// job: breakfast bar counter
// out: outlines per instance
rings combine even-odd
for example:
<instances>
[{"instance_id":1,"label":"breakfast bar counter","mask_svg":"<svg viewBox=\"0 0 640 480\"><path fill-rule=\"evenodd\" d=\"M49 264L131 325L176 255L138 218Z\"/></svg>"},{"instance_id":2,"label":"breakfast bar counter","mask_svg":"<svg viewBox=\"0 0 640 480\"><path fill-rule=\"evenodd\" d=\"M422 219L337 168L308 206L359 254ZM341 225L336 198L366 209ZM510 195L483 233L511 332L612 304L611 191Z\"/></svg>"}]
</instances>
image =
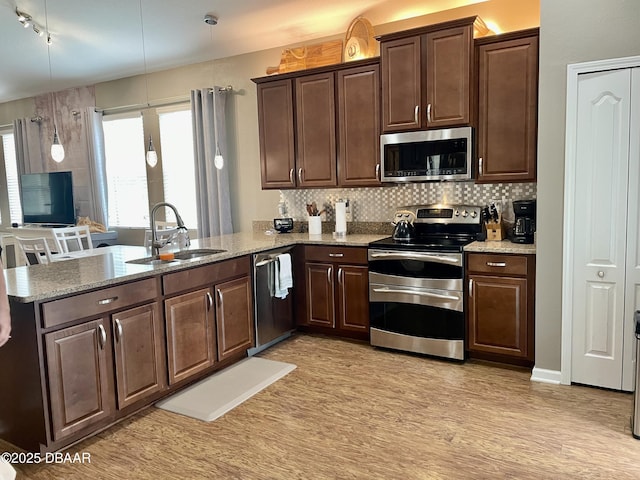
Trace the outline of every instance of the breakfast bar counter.
<instances>
[{"instance_id":1,"label":"breakfast bar counter","mask_svg":"<svg viewBox=\"0 0 640 480\"><path fill-rule=\"evenodd\" d=\"M225 250L222 252L185 260L148 264L127 263L128 261L151 256L150 249L140 246L117 245L69 254L69 258L60 260L50 264L6 269L4 273L7 285L7 292L11 300L22 303L47 300L134 280L152 277L162 274L225 260L285 246L302 244L317 245L337 245L366 247L368 243L385 237L385 235L365 234L352 234L336 239L331 234L311 235L304 233L275 234L269 235L261 232L239 233L193 240L188 250L203 249Z\"/></svg>"}]
</instances>

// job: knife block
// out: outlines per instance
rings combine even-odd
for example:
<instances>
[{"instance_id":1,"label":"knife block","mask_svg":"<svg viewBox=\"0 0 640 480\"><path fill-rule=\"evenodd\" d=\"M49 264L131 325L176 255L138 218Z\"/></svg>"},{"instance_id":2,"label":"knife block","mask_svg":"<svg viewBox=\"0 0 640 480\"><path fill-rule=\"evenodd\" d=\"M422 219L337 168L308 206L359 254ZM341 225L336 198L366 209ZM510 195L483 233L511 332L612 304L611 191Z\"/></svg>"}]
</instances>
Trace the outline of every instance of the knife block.
<instances>
[{"instance_id":1,"label":"knife block","mask_svg":"<svg viewBox=\"0 0 640 480\"><path fill-rule=\"evenodd\" d=\"M506 238L506 234L504 226L502 222L502 217L500 214L497 222L486 222L486 241L501 241Z\"/></svg>"}]
</instances>

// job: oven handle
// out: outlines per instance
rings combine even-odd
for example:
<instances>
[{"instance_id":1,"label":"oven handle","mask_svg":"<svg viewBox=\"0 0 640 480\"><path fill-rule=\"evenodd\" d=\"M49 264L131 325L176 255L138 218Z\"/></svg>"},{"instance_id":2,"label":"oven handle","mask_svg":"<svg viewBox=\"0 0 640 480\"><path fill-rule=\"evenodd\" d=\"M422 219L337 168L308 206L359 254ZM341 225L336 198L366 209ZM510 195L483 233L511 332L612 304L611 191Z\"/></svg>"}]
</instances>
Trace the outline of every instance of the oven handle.
<instances>
[{"instance_id":1,"label":"oven handle","mask_svg":"<svg viewBox=\"0 0 640 480\"><path fill-rule=\"evenodd\" d=\"M442 299L451 300L460 300L460 296L452 295L440 294L423 291L419 291L406 289L400 289L394 288L385 287L381 288L373 288L373 291L377 293L402 293L406 294L423 296Z\"/></svg>"},{"instance_id":2,"label":"oven handle","mask_svg":"<svg viewBox=\"0 0 640 480\"><path fill-rule=\"evenodd\" d=\"M410 252L370 252L369 256L373 259L378 258L402 258L420 260L428 260L443 263L450 263L458 265L461 265L461 258L428 254Z\"/></svg>"}]
</instances>

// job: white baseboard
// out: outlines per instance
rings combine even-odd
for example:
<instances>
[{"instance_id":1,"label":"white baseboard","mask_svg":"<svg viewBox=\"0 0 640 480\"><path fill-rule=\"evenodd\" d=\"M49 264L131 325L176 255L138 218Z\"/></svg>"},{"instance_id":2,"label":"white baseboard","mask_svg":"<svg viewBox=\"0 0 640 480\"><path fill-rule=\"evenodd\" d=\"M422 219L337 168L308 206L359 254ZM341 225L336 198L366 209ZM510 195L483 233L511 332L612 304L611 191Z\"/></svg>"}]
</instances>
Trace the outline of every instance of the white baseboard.
<instances>
[{"instance_id":1,"label":"white baseboard","mask_svg":"<svg viewBox=\"0 0 640 480\"><path fill-rule=\"evenodd\" d=\"M529 380L543 383L556 384L560 385L561 381L561 372L559 371L545 369L534 367L532 371L531 379Z\"/></svg>"}]
</instances>

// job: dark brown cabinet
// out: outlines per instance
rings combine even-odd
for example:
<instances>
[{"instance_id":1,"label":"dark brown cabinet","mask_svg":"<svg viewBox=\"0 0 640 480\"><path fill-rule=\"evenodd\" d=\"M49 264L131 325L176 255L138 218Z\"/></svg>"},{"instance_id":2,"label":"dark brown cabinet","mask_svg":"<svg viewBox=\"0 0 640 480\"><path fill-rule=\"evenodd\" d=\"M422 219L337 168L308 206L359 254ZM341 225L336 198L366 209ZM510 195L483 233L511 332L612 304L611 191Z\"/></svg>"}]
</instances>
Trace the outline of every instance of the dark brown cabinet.
<instances>
[{"instance_id":1,"label":"dark brown cabinet","mask_svg":"<svg viewBox=\"0 0 640 480\"><path fill-rule=\"evenodd\" d=\"M52 440L57 442L109 422L117 416L119 411L144 400L166 388L166 370L162 319L155 300L158 294L158 282L154 279L147 279L48 302L42 305L42 324L56 329L65 322L72 326L44 333L51 408ZM99 316L100 318L89 321L83 319Z\"/></svg>"},{"instance_id":2,"label":"dark brown cabinet","mask_svg":"<svg viewBox=\"0 0 640 480\"><path fill-rule=\"evenodd\" d=\"M50 333L45 335L46 354L50 394L52 433L54 442L61 440L111 417L115 409L115 402L110 330L105 319L100 319Z\"/></svg>"},{"instance_id":3,"label":"dark brown cabinet","mask_svg":"<svg viewBox=\"0 0 640 480\"><path fill-rule=\"evenodd\" d=\"M261 180L263 189L276 188L290 188L295 186L294 172L295 168L293 99L293 88L291 79L286 79L257 84L259 138L260 148Z\"/></svg>"},{"instance_id":4,"label":"dark brown cabinet","mask_svg":"<svg viewBox=\"0 0 640 480\"><path fill-rule=\"evenodd\" d=\"M262 188L295 188L349 186L380 186L379 177L380 90L379 75L379 62L377 58L279 75L277 80L272 77L257 78L258 113L260 145Z\"/></svg>"},{"instance_id":5,"label":"dark brown cabinet","mask_svg":"<svg viewBox=\"0 0 640 480\"><path fill-rule=\"evenodd\" d=\"M329 187L337 185L336 161L335 93L334 72L328 72L319 74L302 76L295 79L296 105L296 134L297 187Z\"/></svg>"},{"instance_id":6,"label":"dark brown cabinet","mask_svg":"<svg viewBox=\"0 0 640 480\"><path fill-rule=\"evenodd\" d=\"M476 16L456 21L381 36L382 130L388 132L447 127L472 123L471 113L473 58L473 26Z\"/></svg>"},{"instance_id":7,"label":"dark brown cabinet","mask_svg":"<svg viewBox=\"0 0 640 480\"><path fill-rule=\"evenodd\" d=\"M216 360L216 341L214 321L213 301L211 292L211 288L204 288L165 300L165 316L167 336L167 348L169 383L174 384L212 366Z\"/></svg>"},{"instance_id":8,"label":"dark brown cabinet","mask_svg":"<svg viewBox=\"0 0 640 480\"><path fill-rule=\"evenodd\" d=\"M162 317L157 302L124 311L112 315L112 331L114 347L114 363L116 372L117 404L119 409L126 407L155 393L163 390L166 386L166 375L163 327Z\"/></svg>"},{"instance_id":9,"label":"dark brown cabinet","mask_svg":"<svg viewBox=\"0 0 640 480\"><path fill-rule=\"evenodd\" d=\"M167 336L167 349L169 380L171 385L188 379L201 372L211 370L218 363L246 355L246 350L254 345L253 310L253 298L250 277L250 260L247 256L168 274L163 277L164 292L169 298L164 299Z\"/></svg>"},{"instance_id":10,"label":"dark brown cabinet","mask_svg":"<svg viewBox=\"0 0 640 480\"><path fill-rule=\"evenodd\" d=\"M321 331L329 334L332 329L337 334L368 338L369 328L369 314L367 252L365 248L345 247L306 246L305 251L305 301L306 309L305 324L311 327L320 327Z\"/></svg>"},{"instance_id":11,"label":"dark brown cabinet","mask_svg":"<svg viewBox=\"0 0 640 480\"><path fill-rule=\"evenodd\" d=\"M251 283L249 277L244 277L216 285L215 289L217 302L216 307L216 319L218 343L218 357L221 361L241 353L246 353L246 350L252 347L254 343L253 301L252 302Z\"/></svg>"},{"instance_id":12,"label":"dark brown cabinet","mask_svg":"<svg viewBox=\"0 0 640 480\"><path fill-rule=\"evenodd\" d=\"M467 257L468 307L468 354L473 357L531 366L534 361L534 307L535 257L531 255L506 255L469 253Z\"/></svg>"},{"instance_id":13,"label":"dark brown cabinet","mask_svg":"<svg viewBox=\"0 0 640 480\"><path fill-rule=\"evenodd\" d=\"M380 144L379 140L380 130L380 77L378 64L374 64L337 71L338 113L338 184L347 187L380 185Z\"/></svg>"},{"instance_id":14,"label":"dark brown cabinet","mask_svg":"<svg viewBox=\"0 0 640 480\"><path fill-rule=\"evenodd\" d=\"M478 171L477 182L509 182L532 181L536 180L537 107L538 77L538 29L529 30L476 40L478 80L478 118L477 141Z\"/></svg>"}]
</instances>

